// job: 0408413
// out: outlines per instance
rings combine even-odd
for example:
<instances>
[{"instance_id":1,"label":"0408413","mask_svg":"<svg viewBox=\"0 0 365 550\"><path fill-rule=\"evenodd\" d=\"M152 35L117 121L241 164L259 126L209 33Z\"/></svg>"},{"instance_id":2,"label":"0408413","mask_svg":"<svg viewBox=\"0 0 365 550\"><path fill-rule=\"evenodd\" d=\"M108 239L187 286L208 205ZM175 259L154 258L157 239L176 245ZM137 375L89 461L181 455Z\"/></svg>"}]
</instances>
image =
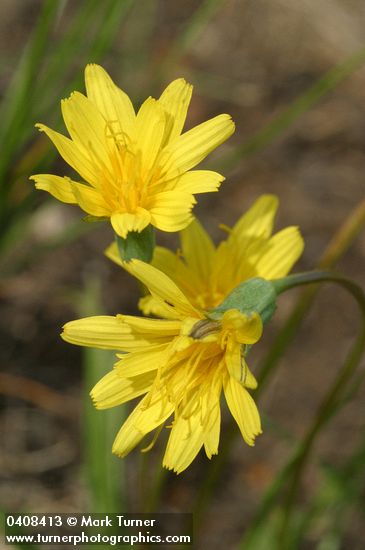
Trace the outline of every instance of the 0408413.
<instances>
[{"instance_id":1,"label":"0408413","mask_svg":"<svg viewBox=\"0 0 365 550\"><path fill-rule=\"evenodd\" d=\"M6 525L9 527L17 526L21 527L25 527L34 526L34 527L41 526L53 526L58 527L63 525L62 517L59 515L50 516L44 515L31 515L19 514L15 515L7 514L6 517Z\"/></svg>"}]
</instances>

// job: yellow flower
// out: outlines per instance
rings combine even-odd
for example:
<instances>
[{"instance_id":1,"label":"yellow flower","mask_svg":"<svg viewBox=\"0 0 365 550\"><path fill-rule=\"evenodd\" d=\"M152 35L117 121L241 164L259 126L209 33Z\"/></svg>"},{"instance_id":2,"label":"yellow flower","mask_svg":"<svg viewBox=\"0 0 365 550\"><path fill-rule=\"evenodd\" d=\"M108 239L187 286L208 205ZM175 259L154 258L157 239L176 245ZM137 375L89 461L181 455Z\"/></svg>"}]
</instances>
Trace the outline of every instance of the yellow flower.
<instances>
[{"instance_id":1,"label":"yellow flower","mask_svg":"<svg viewBox=\"0 0 365 550\"><path fill-rule=\"evenodd\" d=\"M142 105L136 114L128 96L117 87L102 67L92 64L86 67L85 76L87 96L77 92L61 102L63 118L71 139L41 124L37 125L52 141L65 161L80 175L82 181L74 181L67 177L45 174L33 175L37 188L47 191L61 201L78 205L91 216L110 218L114 231L124 239L130 231L140 232L150 224L161 230L171 232L183 229L191 222L191 210L196 201L193 194L216 191L224 178L218 173L206 170L190 170L233 133L234 125L230 117L224 114L215 117L182 134L193 86L178 78L167 87L158 100L149 97Z\"/></svg>"},{"instance_id":2,"label":"yellow flower","mask_svg":"<svg viewBox=\"0 0 365 550\"><path fill-rule=\"evenodd\" d=\"M221 242L216 249L209 236L196 219L180 234L182 250L175 254L163 247L156 247L152 264L165 273L179 286L194 306L206 310L218 306L234 288L244 281L256 277L272 280L283 277L288 273L303 251L303 240L297 227L287 227L272 236L273 224L278 204L277 198L272 195L262 195L238 221L230 232L227 240ZM160 303L151 295L141 299L139 305L144 314L160 315ZM112 244L106 251L108 257L123 267L116 245Z\"/></svg>"},{"instance_id":3,"label":"yellow flower","mask_svg":"<svg viewBox=\"0 0 365 550\"><path fill-rule=\"evenodd\" d=\"M258 341L262 332L262 321L258 314L247 316L232 308L225 312L220 321L211 321L201 308L195 307L169 277L154 267L139 260L131 260L125 268L147 286L159 307L162 319L149 319L124 315L91 317L70 322L64 326L63 338L70 343L86 346L123 351L113 370L101 379L92 390L91 394L97 408L102 409L117 406L136 397L146 394L127 419L116 437L113 448L115 454L125 456L138 444L145 435L164 424L170 416L174 415L172 427L163 461L164 466L179 473L189 466L203 445L208 458L217 453L220 433L220 397L223 389L228 406L239 427L243 437L249 445L253 445L255 437L261 433L260 419L255 403L246 388L255 388L257 384L244 359L245 347Z\"/></svg>"}]
</instances>

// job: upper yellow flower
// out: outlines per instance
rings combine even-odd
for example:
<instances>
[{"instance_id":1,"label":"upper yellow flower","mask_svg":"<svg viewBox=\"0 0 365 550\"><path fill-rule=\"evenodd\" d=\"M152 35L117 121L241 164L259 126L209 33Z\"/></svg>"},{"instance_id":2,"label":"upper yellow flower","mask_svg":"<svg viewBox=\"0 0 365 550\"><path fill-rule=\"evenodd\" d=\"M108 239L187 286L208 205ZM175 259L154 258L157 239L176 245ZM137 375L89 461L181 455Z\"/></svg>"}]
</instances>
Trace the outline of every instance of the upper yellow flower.
<instances>
[{"instance_id":1,"label":"upper yellow flower","mask_svg":"<svg viewBox=\"0 0 365 550\"><path fill-rule=\"evenodd\" d=\"M124 457L151 431L163 425L170 416L175 415L163 462L164 466L179 473L188 467L203 445L209 458L218 452L220 428L220 397L223 388L228 406L239 427L243 437L249 445L253 445L255 437L261 432L260 418L255 403L246 388L255 388L257 384L244 359L246 346L254 343L260 338L262 331L261 317L257 314L247 316L234 309L227 310L219 321L211 321L200 308L194 307L178 287L164 274L154 267L139 260L133 260L126 265L126 269L146 285L158 303L162 319L150 319L121 315L115 317L101 316L77 320L66 324L62 336L67 342L92 347L121 350L129 353L120 355L114 369L98 382L91 393L97 408L103 409L115 406L139 396L146 394L123 425L114 442L113 452Z\"/></svg>"},{"instance_id":2,"label":"upper yellow flower","mask_svg":"<svg viewBox=\"0 0 365 550\"><path fill-rule=\"evenodd\" d=\"M262 195L238 221L232 229L228 229L229 233L227 240L221 242L216 249L209 236L197 220L181 232L181 251L175 254L163 247L155 247L152 264L165 273L181 288L192 304L205 310L216 307L226 298L229 293L241 283L253 277L259 277L269 280L285 277L303 251L303 240L297 227L287 227L272 236L273 224L278 205L278 199L272 195ZM142 311L147 315L151 314L160 315L159 303L153 295L142 298L139 304ZM123 267L116 244L112 244L106 251L108 257Z\"/></svg>"},{"instance_id":3,"label":"upper yellow flower","mask_svg":"<svg viewBox=\"0 0 365 550\"><path fill-rule=\"evenodd\" d=\"M82 182L76 182L67 177L44 174L32 176L37 188L45 190L63 202L77 204L90 215L100 217L110 217L113 228L118 235L125 238L130 231L140 232L150 224L164 231L177 231L187 226L191 220L191 210L195 202L194 193L216 191L224 178L216 172L205 170L190 170L233 133L234 125L229 115L223 114L215 117L182 134L193 87L182 79L175 80L167 87L158 100L149 97L142 105L136 114L128 96L117 87L102 67L92 64L85 68L86 96L76 91L61 103L62 113L71 140L42 124L37 125L52 141L65 161L80 175Z\"/></svg>"}]
</instances>

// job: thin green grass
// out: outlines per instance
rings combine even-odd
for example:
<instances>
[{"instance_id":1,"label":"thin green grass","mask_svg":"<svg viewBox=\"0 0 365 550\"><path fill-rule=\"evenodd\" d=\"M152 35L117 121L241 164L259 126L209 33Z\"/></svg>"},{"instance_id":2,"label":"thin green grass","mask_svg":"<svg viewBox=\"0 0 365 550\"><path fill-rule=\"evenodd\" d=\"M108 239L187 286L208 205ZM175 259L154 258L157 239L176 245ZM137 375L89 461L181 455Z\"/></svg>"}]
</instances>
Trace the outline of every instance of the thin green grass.
<instances>
[{"instance_id":1,"label":"thin green grass","mask_svg":"<svg viewBox=\"0 0 365 550\"><path fill-rule=\"evenodd\" d=\"M5 206L4 199L9 190L4 177L11 163L13 151L17 148L19 141L23 143L23 128L27 126L30 105L35 104L33 93L36 76L48 45L50 35L58 10L59 3L52 0L46 0L34 31L26 48L4 100L0 112L2 123L0 127L1 154L0 159L0 186L2 199L0 205Z\"/></svg>"},{"instance_id":2,"label":"thin green grass","mask_svg":"<svg viewBox=\"0 0 365 550\"><path fill-rule=\"evenodd\" d=\"M160 82L165 73L167 73L173 68L177 66L179 61L189 50L196 42L210 21L226 4L226 0L205 0L201 2L177 35L170 46L166 55L159 65L155 72L154 82Z\"/></svg>"},{"instance_id":3,"label":"thin green grass","mask_svg":"<svg viewBox=\"0 0 365 550\"><path fill-rule=\"evenodd\" d=\"M246 144L237 146L220 157L219 162L219 166L222 171L226 171L233 168L246 156L261 151L276 139L283 135L296 121L300 117L318 103L322 98L333 90L343 81L364 65L365 59L365 49L364 47L340 64L326 72L323 77L318 80L305 92L301 95L267 125L250 139Z\"/></svg>"},{"instance_id":4,"label":"thin green grass","mask_svg":"<svg viewBox=\"0 0 365 550\"><path fill-rule=\"evenodd\" d=\"M106 373L110 371L115 360L114 354L110 351L88 348L84 348L83 353L83 362L84 372L83 376L84 392L84 431L85 472L91 498L90 505L93 512L108 513L117 512L121 510L127 511L126 487L125 482L125 463L111 453L112 444L119 424L123 422L125 416L123 407L102 411L98 411L93 407L89 393L93 387ZM99 314L103 309L100 302L100 292L99 283L90 280L80 299L79 312L81 316L87 316Z\"/></svg>"},{"instance_id":5,"label":"thin green grass","mask_svg":"<svg viewBox=\"0 0 365 550\"><path fill-rule=\"evenodd\" d=\"M98 62L111 47L122 22L135 0L107 0L101 3L91 0L82 4L62 38L53 40L54 27L59 23L59 1L45 0L36 26L25 49L1 106L2 124L0 130L0 144L2 153L0 157L0 249L12 225L17 224L19 218L26 216L34 206L35 196L32 185L26 178L34 171L46 170L56 155L54 149L33 146L30 157L26 152L26 162L18 159L31 135L35 133L34 124L42 117L48 118L48 113L55 111L54 104L81 84L83 77L83 68L87 62ZM70 79L70 66L76 51L80 65L76 72L77 76ZM25 187L21 193L12 193L16 185ZM57 116L52 117L56 124L60 119L60 110L56 109ZM20 172L13 167L20 163L24 165ZM85 32L91 28L93 32Z\"/></svg>"}]
</instances>

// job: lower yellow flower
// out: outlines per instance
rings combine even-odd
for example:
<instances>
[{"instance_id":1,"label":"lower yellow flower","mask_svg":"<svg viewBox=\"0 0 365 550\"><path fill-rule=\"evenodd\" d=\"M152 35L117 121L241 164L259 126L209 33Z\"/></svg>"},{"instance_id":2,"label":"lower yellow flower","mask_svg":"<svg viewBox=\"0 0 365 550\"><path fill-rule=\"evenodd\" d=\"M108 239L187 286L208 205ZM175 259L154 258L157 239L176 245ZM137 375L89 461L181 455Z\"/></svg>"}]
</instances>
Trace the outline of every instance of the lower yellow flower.
<instances>
[{"instance_id":1,"label":"lower yellow flower","mask_svg":"<svg viewBox=\"0 0 365 550\"><path fill-rule=\"evenodd\" d=\"M125 266L128 271L146 285L159 308L161 319L150 319L123 315L91 317L70 322L65 325L62 337L70 343L98 348L119 350L126 353L120 354L113 370L101 379L92 390L91 394L97 408L102 409L119 405L134 398L145 395L123 425L114 442L113 453L124 457L141 441L144 436L165 423L170 416L174 415L172 427L163 461L165 467L179 473L189 466L203 446L208 457L217 454L220 434L220 397L223 390L229 408L238 425L244 439L249 445L253 445L256 436L261 433L260 418L255 404L247 389L255 388L257 384L244 359L246 346L254 343L260 338L262 331L261 317L257 314L248 316L235 309L227 310L219 321L211 320L204 310L193 305L169 277L154 267L134 259Z\"/></svg>"}]
</instances>

